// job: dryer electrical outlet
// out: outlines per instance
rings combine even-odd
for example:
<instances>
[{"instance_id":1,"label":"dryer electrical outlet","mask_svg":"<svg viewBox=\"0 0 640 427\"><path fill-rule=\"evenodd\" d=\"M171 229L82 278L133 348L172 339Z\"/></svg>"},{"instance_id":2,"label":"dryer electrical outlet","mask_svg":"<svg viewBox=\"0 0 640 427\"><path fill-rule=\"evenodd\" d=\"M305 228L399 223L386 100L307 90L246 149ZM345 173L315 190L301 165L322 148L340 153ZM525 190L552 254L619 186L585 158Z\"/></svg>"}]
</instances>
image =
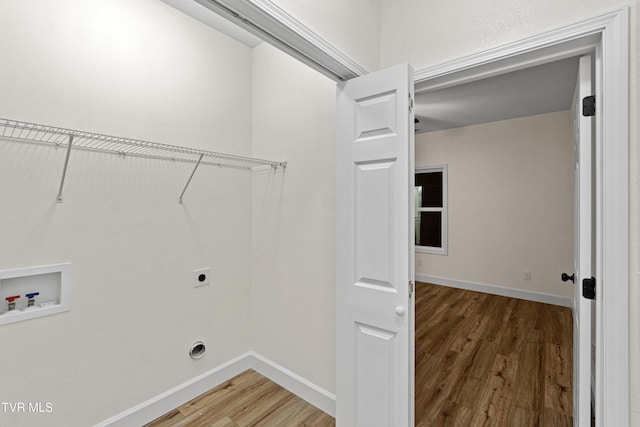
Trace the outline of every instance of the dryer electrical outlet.
<instances>
[{"instance_id":1,"label":"dryer electrical outlet","mask_svg":"<svg viewBox=\"0 0 640 427\"><path fill-rule=\"evenodd\" d=\"M205 268L199 269L193 271L193 288L210 285L210 276L211 272L209 267Z\"/></svg>"}]
</instances>

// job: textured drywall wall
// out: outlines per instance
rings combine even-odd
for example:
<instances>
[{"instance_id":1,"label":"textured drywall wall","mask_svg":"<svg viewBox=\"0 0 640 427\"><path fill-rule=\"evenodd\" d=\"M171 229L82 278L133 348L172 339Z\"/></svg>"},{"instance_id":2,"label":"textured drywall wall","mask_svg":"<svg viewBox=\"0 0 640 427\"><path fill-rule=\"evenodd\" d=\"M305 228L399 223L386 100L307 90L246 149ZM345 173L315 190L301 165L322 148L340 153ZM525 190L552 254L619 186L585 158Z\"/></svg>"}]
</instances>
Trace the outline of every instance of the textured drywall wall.
<instances>
[{"instance_id":1,"label":"textured drywall wall","mask_svg":"<svg viewBox=\"0 0 640 427\"><path fill-rule=\"evenodd\" d=\"M55 202L65 154L64 149L0 140L0 269L72 262L71 312L0 326L2 373L0 401L9 403L50 402L51 413L12 413L0 406L0 426L84 426L96 424L172 388L249 350L250 240L251 174L247 171L201 166L180 206L176 201L194 165L84 151L72 151L61 205ZM3 58L0 67L0 116L135 138L241 154L251 154L251 50L202 25L161 2L152 0L60 1L0 1L0 48ZM212 267L212 285L195 289L191 286L193 269ZM195 361L187 356L190 345L201 338L208 347L203 359Z\"/></svg>"},{"instance_id":2,"label":"textured drywall wall","mask_svg":"<svg viewBox=\"0 0 640 427\"><path fill-rule=\"evenodd\" d=\"M640 102L640 36L638 28L640 21L640 4L636 1L631 10L630 57L630 141L629 156L630 178L630 216L630 288L629 296L630 320L630 338L631 392L631 425L640 424L640 273L640 136L639 106Z\"/></svg>"},{"instance_id":3,"label":"textured drywall wall","mask_svg":"<svg viewBox=\"0 0 640 427\"><path fill-rule=\"evenodd\" d=\"M253 176L252 235L252 349L330 392L335 391L335 83L265 43L254 48L253 99L253 140L255 156L289 160L286 170L256 172Z\"/></svg>"},{"instance_id":4,"label":"textured drywall wall","mask_svg":"<svg viewBox=\"0 0 640 427\"><path fill-rule=\"evenodd\" d=\"M416 253L416 273L464 281L480 283L559 296L572 296L572 287L560 281L560 273L573 271L573 126L570 112L558 112L416 135L416 167L443 164L448 165L448 255ZM531 272L531 280L524 280L524 271Z\"/></svg>"},{"instance_id":5,"label":"textured drywall wall","mask_svg":"<svg viewBox=\"0 0 640 427\"><path fill-rule=\"evenodd\" d=\"M451 2L441 2L414 0L381 0L381 66L386 67L409 60L416 70L522 39L526 37L592 17L635 2L635 0L541 0L533 2L526 0L493 0L482 2L467 0Z\"/></svg>"}]
</instances>

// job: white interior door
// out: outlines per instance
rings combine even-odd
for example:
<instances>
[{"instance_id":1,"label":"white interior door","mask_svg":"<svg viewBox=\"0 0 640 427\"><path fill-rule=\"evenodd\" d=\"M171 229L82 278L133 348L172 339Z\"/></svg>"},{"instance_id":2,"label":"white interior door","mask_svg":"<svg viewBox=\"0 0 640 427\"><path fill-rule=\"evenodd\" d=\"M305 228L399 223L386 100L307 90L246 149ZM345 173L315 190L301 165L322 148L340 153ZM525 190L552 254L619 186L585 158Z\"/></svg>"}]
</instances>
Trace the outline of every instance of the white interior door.
<instances>
[{"instance_id":1,"label":"white interior door","mask_svg":"<svg viewBox=\"0 0 640 427\"><path fill-rule=\"evenodd\" d=\"M336 419L338 427L406 427L413 424L413 300L412 296L414 251L413 222L413 111L413 70L406 64L340 83L337 89L337 289L337 354Z\"/></svg>"},{"instance_id":2,"label":"white interior door","mask_svg":"<svg viewBox=\"0 0 640 427\"><path fill-rule=\"evenodd\" d=\"M593 358L592 347L592 314L593 300L583 297L583 280L593 277L593 252L592 225L593 193L592 176L593 116L584 116L582 103L585 97L593 95L591 72L592 68L592 56L580 57L575 110L575 228L574 261L575 273L574 296L574 399L574 426L591 426L591 401Z\"/></svg>"}]
</instances>

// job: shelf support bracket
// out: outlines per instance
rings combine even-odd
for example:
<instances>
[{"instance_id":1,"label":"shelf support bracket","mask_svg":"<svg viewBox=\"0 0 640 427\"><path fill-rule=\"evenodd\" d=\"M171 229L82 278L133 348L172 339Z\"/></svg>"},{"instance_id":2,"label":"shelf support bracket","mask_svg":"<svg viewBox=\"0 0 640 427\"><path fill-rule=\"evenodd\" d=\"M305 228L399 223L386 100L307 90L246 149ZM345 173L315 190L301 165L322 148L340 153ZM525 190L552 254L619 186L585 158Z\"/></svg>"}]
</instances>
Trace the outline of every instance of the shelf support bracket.
<instances>
[{"instance_id":1,"label":"shelf support bracket","mask_svg":"<svg viewBox=\"0 0 640 427\"><path fill-rule=\"evenodd\" d=\"M179 199L178 203L181 204L183 203L183 197L193 177L201 162L204 155L204 153L202 153L199 158L186 184L179 197Z\"/></svg>"},{"instance_id":2,"label":"shelf support bracket","mask_svg":"<svg viewBox=\"0 0 640 427\"><path fill-rule=\"evenodd\" d=\"M71 149L73 142L74 137L71 133L69 137L67 149L64 164L60 185L57 197L57 203L63 203L63 198L62 194L69 160Z\"/></svg>"}]
</instances>

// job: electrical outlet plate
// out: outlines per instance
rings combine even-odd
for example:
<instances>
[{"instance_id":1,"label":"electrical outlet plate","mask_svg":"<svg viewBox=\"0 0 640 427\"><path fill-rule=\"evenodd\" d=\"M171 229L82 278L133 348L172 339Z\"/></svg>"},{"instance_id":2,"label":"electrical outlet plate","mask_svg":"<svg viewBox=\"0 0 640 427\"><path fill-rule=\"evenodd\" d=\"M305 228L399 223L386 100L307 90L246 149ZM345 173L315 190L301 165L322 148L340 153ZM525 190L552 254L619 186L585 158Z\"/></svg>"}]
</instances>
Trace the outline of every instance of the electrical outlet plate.
<instances>
[{"instance_id":1,"label":"electrical outlet plate","mask_svg":"<svg viewBox=\"0 0 640 427\"><path fill-rule=\"evenodd\" d=\"M210 285L210 278L211 272L209 267L205 268L199 269L193 271L193 288Z\"/></svg>"},{"instance_id":2,"label":"electrical outlet plate","mask_svg":"<svg viewBox=\"0 0 640 427\"><path fill-rule=\"evenodd\" d=\"M531 272L529 271L524 271L524 280L527 281L531 281Z\"/></svg>"}]
</instances>

